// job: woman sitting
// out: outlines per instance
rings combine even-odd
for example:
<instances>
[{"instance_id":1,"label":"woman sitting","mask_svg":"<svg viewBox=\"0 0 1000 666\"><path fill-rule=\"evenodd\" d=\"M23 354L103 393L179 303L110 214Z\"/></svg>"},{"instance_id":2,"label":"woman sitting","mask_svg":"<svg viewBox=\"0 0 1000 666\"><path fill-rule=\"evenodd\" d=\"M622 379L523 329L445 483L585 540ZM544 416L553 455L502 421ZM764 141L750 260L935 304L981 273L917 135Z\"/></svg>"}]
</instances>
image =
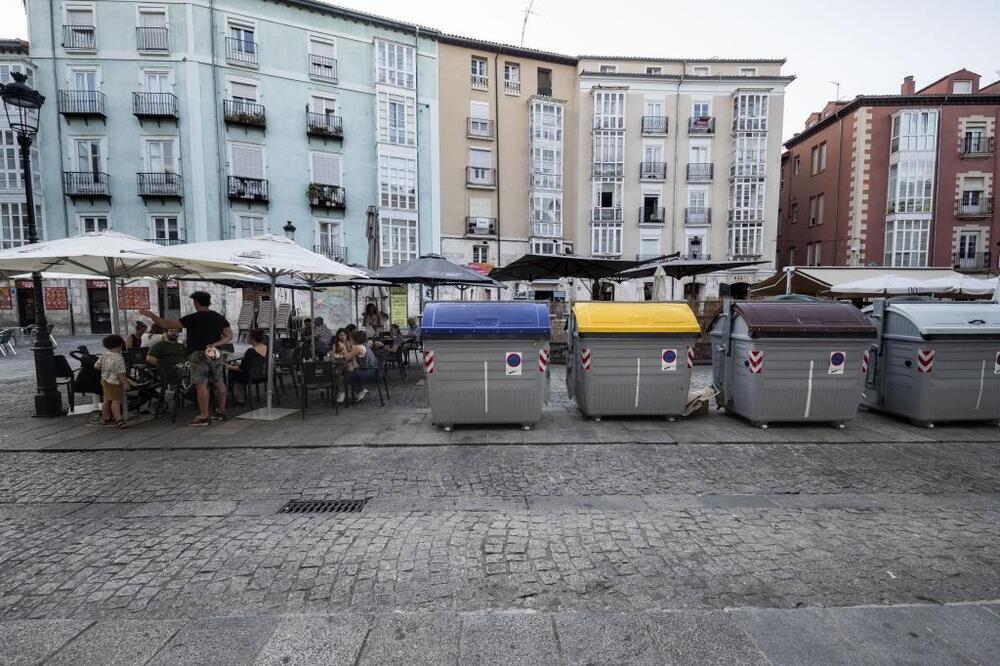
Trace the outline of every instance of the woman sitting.
<instances>
[{"instance_id":1,"label":"woman sitting","mask_svg":"<svg viewBox=\"0 0 1000 666\"><path fill-rule=\"evenodd\" d=\"M239 363L230 363L228 367L230 381L234 391L237 406L245 404L252 374L252 368L255 363L266 364L268 349L266 344L264 330L255 329L247 332L247 340L250 344L243 357Z\"/></svg>"},{"instance_id":2,"label":"woman sitting","mask_svg":"<svg viewBox=\"0 0 1000 666\"><path fill-rule=\"evenodd\" d=\"M354 344L349 356L356 362L357 368L350 375L349 380L356 397L356 402L361 402L368 394L368 390L364 387L364 383L378 377L378 360L368 341L368 335L363 331L359 330L354 332L352 340Z\"/></svg>"}]
</instances>

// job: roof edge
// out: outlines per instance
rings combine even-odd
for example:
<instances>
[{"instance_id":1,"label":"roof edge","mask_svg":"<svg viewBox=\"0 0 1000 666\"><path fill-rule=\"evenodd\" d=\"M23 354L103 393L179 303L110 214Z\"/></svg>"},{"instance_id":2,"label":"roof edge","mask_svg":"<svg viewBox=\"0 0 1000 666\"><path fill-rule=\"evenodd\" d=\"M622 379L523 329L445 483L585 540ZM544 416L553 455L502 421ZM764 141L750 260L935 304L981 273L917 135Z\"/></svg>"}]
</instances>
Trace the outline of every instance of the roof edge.
<instances>
[{"instance_id":1,"label":"roof edge","mask_svg":"<svg viewBox=\"0 0 1000 666\"><path fill-rule=\"evenodd\" d=\"M578 62L577 58L572 56L484 40L446 33L437 34L437 40L442 43L486 52L545 61L576 66Z\"/></svg>"}]
</instances>

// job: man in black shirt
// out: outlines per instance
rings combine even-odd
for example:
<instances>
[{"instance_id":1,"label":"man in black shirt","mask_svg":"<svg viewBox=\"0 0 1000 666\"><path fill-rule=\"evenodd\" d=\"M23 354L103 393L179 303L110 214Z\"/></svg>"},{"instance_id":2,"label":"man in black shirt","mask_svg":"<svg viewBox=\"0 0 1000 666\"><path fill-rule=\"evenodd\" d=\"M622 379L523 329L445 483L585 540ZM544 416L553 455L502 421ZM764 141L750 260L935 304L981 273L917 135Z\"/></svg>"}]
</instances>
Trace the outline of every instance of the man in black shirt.
<instances>
[{"instance_id":1,"label":"man in black shirt","mask_svg":"<svg viewBox=\"0 0 1000 666\"><path fill-rule=\"evenodd\" d=\"M210 309L212 297L206 292L199 291L190 294L196 311L176 320L163 318L148 310L139 312L164 329L185 329L187 333L186 345L191 373L191 381L195 385L199 410L199 415L189 424L193 426L207 426L210 420L208 383L215 385L218 406L216 412L216 417L225 418L227 390L223 378L223 364L217 348L232 341L232 332L229 322L220 314Z\"/></svg>"}]
</instances>

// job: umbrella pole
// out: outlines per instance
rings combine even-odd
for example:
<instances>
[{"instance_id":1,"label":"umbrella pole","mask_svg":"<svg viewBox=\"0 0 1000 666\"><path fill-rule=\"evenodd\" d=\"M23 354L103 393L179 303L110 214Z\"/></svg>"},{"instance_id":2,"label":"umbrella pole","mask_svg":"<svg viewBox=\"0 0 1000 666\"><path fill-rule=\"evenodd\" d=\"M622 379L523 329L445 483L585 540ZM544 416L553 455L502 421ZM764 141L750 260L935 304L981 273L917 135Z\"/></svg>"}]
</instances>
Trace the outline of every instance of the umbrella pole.
<instances>
[{"instance_id":1,"label":"umbrella pole","mask_svg":"<svg viewBox=\"0 0 1000 666\"><path fill-rule=\"evenodd\" d=\"M359 314L359 305L358 301L360 288L358 287L353 287L354 295L354 318L353 322L356 326L358 324Z\"/></svg>"},{"instance_id":2,"label":"umbrella pole","mask_svg":"<svg viewBox=\"0 0 1000 666\"><path fill-rule=\"evenodd\" d=\"M118 294L118 285L116 277L110 280L110 298L112 314L112 333L121 335L121 324L119 315Z\"/></svg>"},{"instance_id":3,"label":"umbrella pole","mask_svg":"<svg viewBox=\"0 0 1000 666\"><path fill-rule=\"evenodd\" d=\"M275 305L276 285L276 280L277 276L276 272L271 272L270 296L272 307L275 311L270 318L269 331L269 342L267 372L267 408L269 414L272 407L273 389L274 351L276 347L275 342L275 317L276 309Z\"/></svg>"},{"instance_id":4,"label":"umbrella pole","mask_svg":"<svg viewBox=\"0 0 1000 666\"><path fill-rule=\"evenodd\" d=\"M310 283L309 298L310 301L309 306L312 333L311 338L312 359L316 361L315 336L315 327L314 304L314 290L315 282Z\"/></svg>"}]
</instances>

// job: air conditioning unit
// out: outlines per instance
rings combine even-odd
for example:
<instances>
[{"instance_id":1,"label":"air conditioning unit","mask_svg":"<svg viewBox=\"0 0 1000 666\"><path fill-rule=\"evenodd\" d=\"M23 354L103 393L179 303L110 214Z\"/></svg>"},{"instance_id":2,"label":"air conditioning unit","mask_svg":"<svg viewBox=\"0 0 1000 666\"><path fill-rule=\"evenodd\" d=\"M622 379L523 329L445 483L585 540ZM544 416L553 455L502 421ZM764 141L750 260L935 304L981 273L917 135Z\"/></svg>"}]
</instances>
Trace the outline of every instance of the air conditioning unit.
<instances>
[{"instance_id":1,"label":"air conditioning unit","mask_svg":"<svg viewBox=\"0 0 1000 666\"><path fill-rule=\"evenodd\" d=\"M574 248L571 242L563 242L563 254L568 255L574 255Z\"/></svg>"}]
</instances>

